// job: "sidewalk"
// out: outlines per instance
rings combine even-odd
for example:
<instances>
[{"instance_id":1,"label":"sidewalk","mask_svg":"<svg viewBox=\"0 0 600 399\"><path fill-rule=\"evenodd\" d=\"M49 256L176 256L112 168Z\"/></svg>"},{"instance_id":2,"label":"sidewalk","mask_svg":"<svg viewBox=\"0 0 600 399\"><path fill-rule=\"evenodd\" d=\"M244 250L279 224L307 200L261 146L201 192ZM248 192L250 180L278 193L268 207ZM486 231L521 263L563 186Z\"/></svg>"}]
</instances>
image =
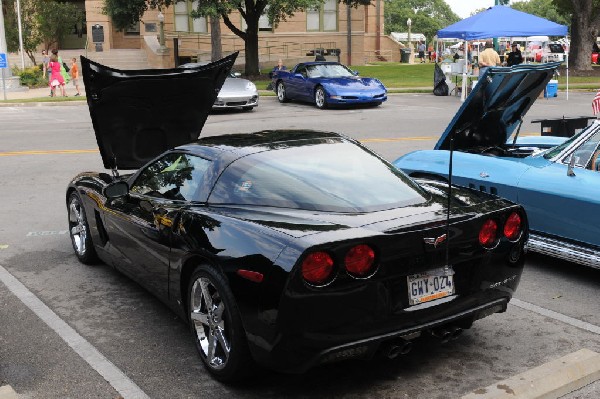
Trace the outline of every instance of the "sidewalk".
<instances>
[{"instance_id":1,"label":"sidewalk","mask_svg":"<svg viewBox=\"0 0 600 399\"><path fill-rule=\"evenodd\" d=\"M6 91L6 99L9 100L27 99L42 98L46 98L50 99L50 89L46 87L42 88L38 88L20 91ZM65 89L68 97L74 97L76 93L75 87L71 84L66 84ZM85 89L83 85L84 84L80 84L81 100L85 100ZM0 101L4 101L4 92L0 88ZM59 97L60 99L60 90L57 90Z\"/></svg>"}]
</instances>

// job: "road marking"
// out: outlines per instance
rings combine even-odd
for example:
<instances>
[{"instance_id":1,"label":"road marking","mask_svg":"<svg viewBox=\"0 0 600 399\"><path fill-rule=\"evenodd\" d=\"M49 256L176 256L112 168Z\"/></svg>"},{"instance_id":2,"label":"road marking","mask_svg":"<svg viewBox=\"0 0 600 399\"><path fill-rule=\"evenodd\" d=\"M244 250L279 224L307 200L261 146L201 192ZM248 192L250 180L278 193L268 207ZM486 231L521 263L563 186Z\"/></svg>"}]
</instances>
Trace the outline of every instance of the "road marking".
<instances>
[{"instance_id":1,"label":"road marking","mask_svg":"<svg viewBox=\"0 0 600 399\"><path fill-rule=\"evenodd\" d=\"M149 399L149 396L145 393L117 367L105 357L93 346L64 321L47 306L6 269L0 264L0 281L47 325L58 334L61 339L66 343L84 360L95 370L125 399Z\"/></svg>"},{"instance_id":2,"label":"road marking","mask_svg":"<svg viewBox=\"0 0 600 399\"><path fill-rule=\"evenodd\" d=\"M553 319L596 334L600 335L600 327L559 313L530 303L519 300L515 298L511 298L510 304L514 305L523 309L528 310L543 316L548 317Z\"/></svg>"},{"instance_id":3,"label":"road marking","mask_svg":"<svg viewBox=\"0 0 600 399\"><path fill-rule=\"evenodd\" d=\"M68 231L66 230L63 230L59 231L45 231L29 232L25 235L29 237L32 236L42 236L59 235L63 235L68 233Z\"/></svg>"},{"instance_id":4,"label":"road marking","mask_svg":"<svg viewBox=\"0 0 600 399\"><path fill-rule=\"evenodd\" d=\"M0 157L5 156L14 156L37 155L69 154L96 153L100 151L97 149L82 149L78 150L38 150L18 151L0 152ZM413 137L383 138L370 138L358 140L363 143L376 142L391 142L414 141L419 141L436 140L440 138L437 136L417 136ZM539 133L521 133L520 136L539 136Z\"/></svg>"},{"instance_id":5,"label":"road marking","mask_svg":"<svg viewBox=\"0 0 600 399\"><path fill-rule=\"evenodd\" d=\"M92 153L96 153L100 151L97 149L84 149L80 150L40 150L18 151L0 152L0 156L14 156L33 155L37 155L60 154L69 154Z\"/></svg>"},{"instance_id":6,"label":"road marking","mask_svg":"<svg viewBox=\"0 0 600 399\"><path fill-rule=\"evenodd\" d=\"M0 249L6 249L10 246L8 244L0 244Z\"/></svg>"}]
</instances>

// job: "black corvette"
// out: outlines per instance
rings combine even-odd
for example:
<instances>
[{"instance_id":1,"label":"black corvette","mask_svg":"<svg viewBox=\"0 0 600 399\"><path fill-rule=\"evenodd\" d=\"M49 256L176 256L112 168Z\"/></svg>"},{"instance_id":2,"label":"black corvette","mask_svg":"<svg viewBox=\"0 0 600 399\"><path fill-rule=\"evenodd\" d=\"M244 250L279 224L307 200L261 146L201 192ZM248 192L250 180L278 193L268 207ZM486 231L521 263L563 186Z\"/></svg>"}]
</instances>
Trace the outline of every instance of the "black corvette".
<instances>
[{"instance_id":1,"label":"black corvette","mask_svg":"<svg viewBox=\"0 0 600 399\"><path fill-rule=\"evenodd\" d=\"M392 358L409 350L412 340L425 333L447 338L471 326L475 320L506 310L522 273L524 248L528 235L526 215L521 207L488 194L454 186L448 200L448 186L435 181L414 181L356 141L335 133L304 131L269 131L198 138L214 99L234 60L232 56L218 62L188 70L119 71L82 59L89 108L104 164L112 173L81 173L69 183L66 194L70 235L76 255L84 264L102 260L131 277L163 300L189 323L202 361L215 378L228 382L244 377L252 368L252 361L283 371L300 372L321 363L350 358L369 358L379 351ZM138 171L120 175L117 169Z\"/></svg>"}]
</instances>

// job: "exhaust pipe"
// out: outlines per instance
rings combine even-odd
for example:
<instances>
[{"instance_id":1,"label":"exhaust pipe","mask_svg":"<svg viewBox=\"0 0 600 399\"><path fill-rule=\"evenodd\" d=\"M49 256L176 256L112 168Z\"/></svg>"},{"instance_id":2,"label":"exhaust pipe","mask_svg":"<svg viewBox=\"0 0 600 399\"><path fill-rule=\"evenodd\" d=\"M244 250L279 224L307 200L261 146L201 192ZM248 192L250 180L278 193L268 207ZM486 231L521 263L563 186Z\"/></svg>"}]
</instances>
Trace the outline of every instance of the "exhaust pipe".
<instances>
[{"instance_id":1,"label":"exhaust pipe","mask_svg":"<svg viewBox=\"0 0 600 399\"><path fill-rule=\"evenodd\" d=\"M404 355L408 354L411 350L413 345L411 341L408 341L400 338L393 341L387 345L383 352L388 359L394 359L400 355Z\"/></svg>"},{"instance_id":2,"label":"exhaust pipe","mask_svg":"<svg viewBox=\"0 0 600 399\"><path fill-rule=\"evenodd\" d=\"M450 328L450 334L451 332L450 338L451 340L455 340L463 333L463 329L459 327L455 327L455 326Z\"/></svg>"},{"instance_id":3,"label":"exhaust pipe","mask_svg":"<svg viewBox=\"0 0 600 399\"><path fill-rule=\"evenodd\" d=\"M447 343L450 339L452 334L451 331L445 328L438 328L440 329L435 329L431 331L432 336L433 336L441 340L442 343Z\"/></svg>"},{"instance_id":4,"label":"exhaust pipe","mask_svg":"<svg viewBox=\"0 0 600 399\"><path fill-rule=\"evenodd\" d=\"M458 338L462 334L463 330L461 327L451 326L447 328L442 328L431 330L431 334L435 337L440 339L442 343L446 343L450 340L454 340Z\"/></svg>"}]
</instances>

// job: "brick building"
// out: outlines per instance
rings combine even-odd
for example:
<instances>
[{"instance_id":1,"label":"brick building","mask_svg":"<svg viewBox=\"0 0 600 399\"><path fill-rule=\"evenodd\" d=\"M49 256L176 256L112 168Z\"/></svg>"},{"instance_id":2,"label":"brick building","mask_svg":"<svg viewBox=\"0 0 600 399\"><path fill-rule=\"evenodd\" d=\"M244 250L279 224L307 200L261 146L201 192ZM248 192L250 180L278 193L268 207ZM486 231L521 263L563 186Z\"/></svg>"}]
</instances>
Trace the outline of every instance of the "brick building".
<instances>
[{"instance_id":1,"label":"brick building","mask_svg":"<svg viewBox=\"0 0 600 399\"><path fill-rule=\"evenodd\" d=\"M159 14L157 10L148 10L140 23L124 31L116 31L107 15L102 14L103 0L74 0L73 2L85 8L87 30L75 38L66 38L63 48L87 47L89 53L119 49L143 49L152 67L169 67L175 64L174 57L177 53L181 62L210 60L210 35L208 22L205 18L191 19L190 14L196 1L190 0L179 2L163 11L164 21L165 43L169 51L159 52L159 35L160 29ZM336 0L326 0L319 9L297 12L294 16L274 27L270 26L266 17L260 22L259 45L260 64L269 66L280 57L288 64L309 57L315 49L341 50L340 62L348 63L347 7ZM383 16L384 0L373 0L371 5L351 9L351 64L358 65L377 59L399 62L398 44L383 34ZM221 22L223 53L239 50L243 53L245 43ZM230 18L240 29L244 29L243 20L239 14L232 14ZM237 59L243 62L243 54Z\"/></svg>"}]
</instances>

